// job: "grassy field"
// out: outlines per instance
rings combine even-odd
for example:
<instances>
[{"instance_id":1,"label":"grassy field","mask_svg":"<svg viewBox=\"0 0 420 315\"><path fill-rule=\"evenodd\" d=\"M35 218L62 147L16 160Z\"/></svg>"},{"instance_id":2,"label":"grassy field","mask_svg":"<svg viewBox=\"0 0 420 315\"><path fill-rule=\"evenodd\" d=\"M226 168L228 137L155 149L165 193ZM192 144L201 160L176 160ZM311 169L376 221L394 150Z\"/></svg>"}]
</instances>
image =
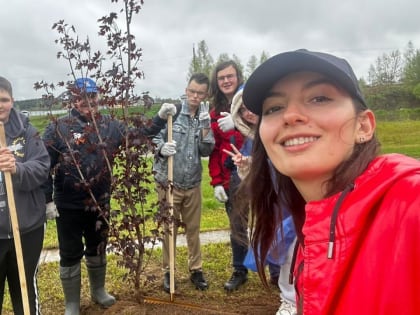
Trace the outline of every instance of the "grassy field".
<instances>
[{"instance_id":1,"label":"grassy field","mask_svg":"<svg viewBox=\"0 0 420 315\"><path fill-rule=\"evenodd\" d=\"M377 133L382 145L382 153L400 153L417 158L420 158L420 121L406 120L404 121L379 121L377 125Z\"/></svg>"}]
</instances>

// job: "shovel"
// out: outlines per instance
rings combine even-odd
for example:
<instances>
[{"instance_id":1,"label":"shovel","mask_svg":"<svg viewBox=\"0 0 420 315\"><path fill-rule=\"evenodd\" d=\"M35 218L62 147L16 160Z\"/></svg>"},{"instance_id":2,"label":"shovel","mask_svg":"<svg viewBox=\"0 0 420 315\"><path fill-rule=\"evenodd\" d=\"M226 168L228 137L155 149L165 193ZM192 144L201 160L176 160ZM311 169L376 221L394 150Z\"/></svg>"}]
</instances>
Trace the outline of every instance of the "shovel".
<instances>
[{"instance_id":1,"label":"shovel","mask_svg":"<svg viewBox=\"0 0 420 315\"><path fill-rule=\"evenodd\" d=\"M175 261L174 236L174 231L173 208L173 155L168 157L168 181L169 185L168 190L168 199L170 219L170 224L169 247L169 260L170 282L170 299L172 303L174 301L175 283L174 279ZM168 142L172 142L172 116L168 114L167 122Z\"/></svg>"}]
</instances>

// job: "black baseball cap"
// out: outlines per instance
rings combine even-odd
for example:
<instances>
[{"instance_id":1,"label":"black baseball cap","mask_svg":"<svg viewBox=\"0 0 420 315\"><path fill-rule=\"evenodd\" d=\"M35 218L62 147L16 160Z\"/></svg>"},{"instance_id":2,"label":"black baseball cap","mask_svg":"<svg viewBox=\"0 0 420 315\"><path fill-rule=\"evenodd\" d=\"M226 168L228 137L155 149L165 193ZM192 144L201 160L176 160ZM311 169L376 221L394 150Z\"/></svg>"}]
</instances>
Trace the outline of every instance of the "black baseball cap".
<instances>
[{"instance_id":1,"label":"black baseball cap","mask_svg":"<svg viewBox=\"0 0 420 315\"><path fill-rule=\"evenodd\" d=\"M262 110L262 106L267 94L274 84L283 77L293 72L306 71L311 71L320 73L330 78L357 100L367 108L364 98L359 86L358 81L349 63L344 59L326 53L310 51L305 49L299 49L299 50L281 53L270 58L260 65L250 76L245 85L243 93L243 102L248 109L258 115L261 115Z\"/></svg>"}]
</instances>

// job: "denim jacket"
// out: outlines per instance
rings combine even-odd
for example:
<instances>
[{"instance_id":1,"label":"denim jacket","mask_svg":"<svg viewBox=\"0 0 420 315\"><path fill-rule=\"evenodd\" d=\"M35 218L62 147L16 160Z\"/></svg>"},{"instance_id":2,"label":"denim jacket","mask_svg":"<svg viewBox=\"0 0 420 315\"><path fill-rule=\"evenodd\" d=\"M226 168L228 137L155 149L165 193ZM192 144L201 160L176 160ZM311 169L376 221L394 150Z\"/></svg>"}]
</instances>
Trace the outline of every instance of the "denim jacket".
<instances>
[{"instance_id":1,"label":"denim jacket","mask_svg":"<svg viewBox=\"0 0 420 315\"><path fill-rule=\"evenodd\" d=\"M198 119L199 109L194 117L190 116L188 104L184 101L179 114L173 122L173 139L176 143L176 153L173 157L173 183L176 188L181 189L190 189L199 185L202 179L202 170L201 157L206 157L210 155L214 147L215 142L211 128L204 138L202 136L202 128ZM167 140L167 128L165 128L152 140L156 145L156 152L153 169L155 172L155 179L158 183L165 184L168 176L167 163L167 157L160 155L160 149Z\"/></svg>"}]
</instances>

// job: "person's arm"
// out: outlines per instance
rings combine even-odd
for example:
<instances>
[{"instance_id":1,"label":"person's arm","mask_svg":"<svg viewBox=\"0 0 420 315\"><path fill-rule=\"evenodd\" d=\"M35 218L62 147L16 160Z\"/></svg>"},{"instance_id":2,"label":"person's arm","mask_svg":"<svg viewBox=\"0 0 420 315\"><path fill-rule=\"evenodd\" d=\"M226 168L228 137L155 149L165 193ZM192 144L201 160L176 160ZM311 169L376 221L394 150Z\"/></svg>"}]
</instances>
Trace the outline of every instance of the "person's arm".
<instances>
[{"instance_id":1,"label":"person's arm","mask_svg":"<svg viewBox=\"0 0 420 315\"><path fill-rule=\"evenodd\" d=\"M209 110L209 102L201 102L199 110L199 119L201 131L199 137L199 148L200 156L205 157L209 156L213 152L215 142L212 130L211 130Z\"/></svg>"},{"instance_id":2,"label":"person's arm","mask_svg":"<svg viewBox=\"0 0 420 315\"><path fill-rule=\"evenodd\" d=\"M56 128L58 128L56 123L50 123L46 128L42 139L47 151L50 158L50 169L47 180L42 184L42 188L44 192L47 204L48 203L53 201L53 180L51 172L55 167L57 163L60 154L59 149L55 146L57 145L56 140Z\"/></svg>"},{"instance_id":3,"label":"person's arm","mask_svg":"<svg viewBox=\"0 0 420 315\"><path fill-rule=\"evenodd\" d=\"M210 112L211 120L211 128L214 136L215 144L213 149L209 157L209 161L208 166L211 179L210 183L212 186L221 185L223 184L223 176L222 178L223 167L221 159L221 154L220 143L223 141L220 134L220 129L219 129L214 110Z\"/></svg>"},{"instance_id":4,"label":"person's arm","mask_svg":"<svg viewBox=\"0 0 420 315\"><path fill-rule=\"evenodd\" d=\"M161 107L157 115L156 115L152 118L152 122L150 126L141 128L141 133L146 136L151 138L157 135L162 129L166 127L167 119L169 115L174 116L176 115L177 111L177 109L175 105L170 103L164 103Z\"/></svg>"}]
</instances>

